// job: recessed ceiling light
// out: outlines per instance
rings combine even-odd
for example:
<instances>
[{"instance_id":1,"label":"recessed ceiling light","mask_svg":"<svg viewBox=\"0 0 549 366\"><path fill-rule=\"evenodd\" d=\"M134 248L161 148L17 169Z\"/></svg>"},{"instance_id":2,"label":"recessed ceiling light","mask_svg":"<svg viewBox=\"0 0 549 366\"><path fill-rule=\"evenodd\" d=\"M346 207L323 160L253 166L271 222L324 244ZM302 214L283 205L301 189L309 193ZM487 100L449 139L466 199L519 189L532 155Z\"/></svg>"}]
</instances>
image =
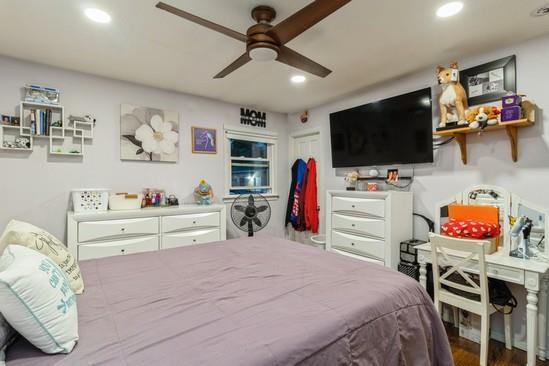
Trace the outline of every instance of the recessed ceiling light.
<instances>
[{"instance_id":1,"label":"recessed ceiling light","mask_svg":"<svg viewBox=\"0 0 549 366\"><path fill-rule=\"evenodd\" d=\"M457 14L462 10L464 5L463 3L459 1L454 1L456 2L450 2L446 4L441 6L437 11L436 13L438 17L440 17L444 18L453 16Z\"/></svg>"},{"instance_id":2,"label":"recessed ceiling light","mask_svg":"<svg viewBox=\"0 0 549 366\"><path fill-rule=\"evenodd\" d=\"M295 75L291 77L291 81L296 84L303 83L306 81L306 77L302 75Z\"/></svg>"},{"instance_id":3,"label":"recessed ceiling light","mask_svg":"<svg viewBox=\"0 0 549 366\"><path fill-rule=\"evenodd\" d=\"M111 16L106 12L102 10L95 8L86 8L84 12L86 16L90 19L95 22L102 23L110 23L111 21Z\"/></svg>"}]
</instances>

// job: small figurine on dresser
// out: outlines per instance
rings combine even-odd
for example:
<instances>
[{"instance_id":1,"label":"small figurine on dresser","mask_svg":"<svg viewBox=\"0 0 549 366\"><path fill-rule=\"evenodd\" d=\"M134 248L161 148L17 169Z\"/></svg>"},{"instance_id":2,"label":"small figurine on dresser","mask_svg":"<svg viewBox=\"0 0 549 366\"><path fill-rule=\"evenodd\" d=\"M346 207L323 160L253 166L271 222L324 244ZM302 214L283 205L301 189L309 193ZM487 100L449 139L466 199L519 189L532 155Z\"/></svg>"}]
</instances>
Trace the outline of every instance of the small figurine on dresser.
<instances>
[{"instance_id":1,"label":"small figurine on dresser","mask_svg":"<svg viewBox=\"0 0 549 366\"><path fill-rule=\"evenodd\" d=\"M457 62L454 62L447 68L443 66L438 66L436 70L437 78L439 83L442 87L443 91L439 99L440 113L440 119L439 128L447 127L447 124L467 125L465 112L468 107L468 98L465 90L459 81L459 72Z\"/></svg>"},{"instance_id":2,"label":"small figurine on dresser","mask_svg":"<svg viewBox=\"0 0 549 366\"><path fill-rule=\"evenodd\" d=\"M196 204L201 205L211 205L214 195L212 187L203 179L199 183L199 185L195 189L193 195Z\"/></svg>"},{"instance_id":3,"label":"small figurine on dresser","mask_svg":"<svg viewBox=\"0 0 549 366\"><path fill-rule=\"evenodd\" d=\"M351 191L355 191L356 189L357 182L360 175L358 170L354 170L348 173L347 173L344 179L347 184L346 190Z\"/></svg>"}]
</instances>

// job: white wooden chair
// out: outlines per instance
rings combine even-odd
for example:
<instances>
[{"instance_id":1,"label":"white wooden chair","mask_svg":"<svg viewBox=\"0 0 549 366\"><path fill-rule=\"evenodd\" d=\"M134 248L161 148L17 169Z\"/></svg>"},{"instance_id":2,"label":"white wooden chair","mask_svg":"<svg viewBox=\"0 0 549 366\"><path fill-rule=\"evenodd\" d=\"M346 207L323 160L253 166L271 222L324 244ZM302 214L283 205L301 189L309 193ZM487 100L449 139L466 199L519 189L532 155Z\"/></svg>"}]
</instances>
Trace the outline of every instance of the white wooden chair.
<instances>
[{"instance_id":1,"label":"white wooden chair","mask_svg":"<svg viewBox=\"0 0 549 366\"><path fill-rule=\"evenodd\" d=\"M434 301L437 311L441 314L441 302L478 315L481 319L480 358L480 366L487 366L488 358L488 348L490 337L490 316L497 311L489 302L489 294L485 255L486 246L490 245L489 241L462 239L454 238L431 233L430 236L433 271ZM508 349L512 349L511 315L504 315L505 327L505 344ZM480 302L453 293L441 287L444 286L470 293L479 296ZM459 274L467 284L453 282L448 278L453 274ZM478 284L470 277L472 267L476 274L478 267L479 282ZM459 259L451 258L448 250L460 252ZM448 266L447 272L441 275L439 266Z\"/></svg>"}]
</instances>

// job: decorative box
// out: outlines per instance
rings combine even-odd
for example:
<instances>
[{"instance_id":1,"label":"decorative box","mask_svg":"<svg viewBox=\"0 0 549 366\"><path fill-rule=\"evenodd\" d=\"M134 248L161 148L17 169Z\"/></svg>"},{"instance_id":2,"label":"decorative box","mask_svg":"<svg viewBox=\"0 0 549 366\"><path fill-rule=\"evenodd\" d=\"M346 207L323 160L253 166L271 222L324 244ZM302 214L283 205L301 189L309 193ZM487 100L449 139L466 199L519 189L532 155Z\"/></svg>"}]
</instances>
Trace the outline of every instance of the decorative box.
<instances>
[{"instance_id":1,"label":"decorative box","mask_svg":"<svg viewBox=\"0 0 549 366\"><path fill-rule=\"evenodd\" d=\"M519 106L510 106L512 107L508 107L502 108L501 113L501 122L517 120L521 118L521 107Z\"/></svg>"},{"instance_id":2,"label":"decorative box","mask_svg":"<svg viewBox=\"0 0 549 366\"><path fill-rule=\"evenodd\" d=\"M73 209L75 213L88 212L95 212L106 211L108 207L109 197L109 189L76 189L72 191L72 195Z\"/></svg>"},{"instance_id":3,"label":"decorative box","mask_svg":"<svg viewBox=\"0 0 549 366\"><path fill-rule=\"evenodd\" d=\"M502 108L517 106L520 106L521 101L521 97L517 95L510 95L502 97Z\"/></svg>"},{"instance_id":4,"label":"decorative box","mask_svg":"<svg viewBox=\"0 0 549 366\"><path fill-rule=\"evenodd\" d=\"M109 196L109 210L133 210L140 209L142 205L143 198L143 194L116 193Z\"/></svg>"}]
</instances>

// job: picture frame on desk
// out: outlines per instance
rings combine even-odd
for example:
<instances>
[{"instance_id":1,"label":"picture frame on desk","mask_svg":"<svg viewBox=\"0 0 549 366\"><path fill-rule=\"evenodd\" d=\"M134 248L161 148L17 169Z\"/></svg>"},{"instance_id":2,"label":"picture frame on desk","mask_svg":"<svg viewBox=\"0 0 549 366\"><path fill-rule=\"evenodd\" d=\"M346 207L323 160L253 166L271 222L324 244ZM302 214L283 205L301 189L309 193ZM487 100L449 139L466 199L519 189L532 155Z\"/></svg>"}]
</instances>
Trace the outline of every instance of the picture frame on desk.
<instances>
[{"instance_id":1,"label":"picture frame on desk","mask_svg":"<svg viewBox=\"0 0 549 366\"><path fill-rule=\"evenodd\" d=\"M510 92L516 93L516 56L512 55L501 59L460 71L460 79L467 93L469 106L478 105L499 100Z\"/></svg>"}]
</instances>

